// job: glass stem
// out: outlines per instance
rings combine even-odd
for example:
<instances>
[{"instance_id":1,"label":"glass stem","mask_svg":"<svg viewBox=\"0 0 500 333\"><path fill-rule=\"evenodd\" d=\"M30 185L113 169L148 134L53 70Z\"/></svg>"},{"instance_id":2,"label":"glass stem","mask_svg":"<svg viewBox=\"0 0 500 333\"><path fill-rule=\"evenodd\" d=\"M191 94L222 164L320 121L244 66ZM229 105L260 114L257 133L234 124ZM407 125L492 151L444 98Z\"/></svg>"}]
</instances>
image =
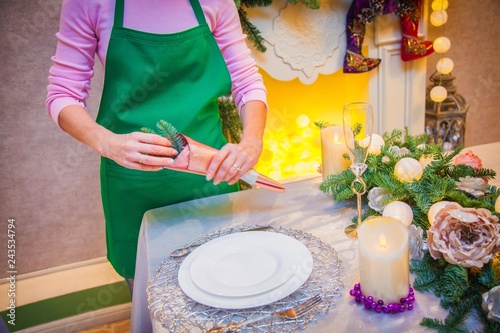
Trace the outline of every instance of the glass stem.
<instances>
[{"instance_id":1,"label":"glass stem","mask_svg":"<svg viewBox=\"0 0 500 333\"><path fill-rule=\"evenodd\" d=\"M355 163L350 166L351 171L353 172L356 178L354 180L351 184L351 188L357 196L357 201L358 221L356 229L357 230L362 222L362 195L366 193L367 186L361 176L367 170L367 165L363 163ZM356 188L356 183L359 183L361 186L361 191Z\"/></svg>"},{"instance_id":2,"label":"glass stem","mask_svg":"<svg viewBox=\"0 0 500 333\"><path fill-rule=\"evenodd\" d=\"M360 226L362 222L362 194L358 193L357 194L357 205L358 217L358 221L356 229L358 229Z\"/></svg>"}]
</instances>

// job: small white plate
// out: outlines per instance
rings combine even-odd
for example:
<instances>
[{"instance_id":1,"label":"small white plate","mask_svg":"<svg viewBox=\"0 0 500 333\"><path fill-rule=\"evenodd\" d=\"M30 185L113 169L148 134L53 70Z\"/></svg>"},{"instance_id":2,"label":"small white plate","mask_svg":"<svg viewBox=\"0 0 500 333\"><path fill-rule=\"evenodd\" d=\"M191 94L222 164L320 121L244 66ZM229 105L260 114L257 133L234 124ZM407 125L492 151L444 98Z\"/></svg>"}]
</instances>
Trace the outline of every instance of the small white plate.
<instances>
[{"instance_id":1,"label":"small white plate","mask_svg":"<svg viewBox=\"0 0 500 333\"><path fill-rule=\"evenodd\" d=\"M202 304L215 307L229 309L240 309L254 307L272 303L289 295L298 289L308 278L312 271L313 263L312 255L304 244L293 238L277 233L256 231L233 234L214 239L199 247L186 257L179 269L178 278L181 289L192 299ZM239 282L224 278L220 281L216 280L222 276L214 268L205 262L209 256L204 254L205 250L218 256L214 259L208 259L231 275L233 279L239 274L230 272L230 265L238 265L242 272L249 272L257 265L258 261L257 257L270 263L259 262L263 268L264 273L251 274L243 277L244 282ZM238 291L236 296L229 293L237 288L246 290ZM267 244L273 242L282 246L278 248ZM258 254L253 257L252 248ZM221 252L224 247L227 253ZM242 255L238 261L237 255ZM201 268L207 269L209 274ZM222 248L219 243L225 244ZM210 250L213 245L215 250ZM224 294L219 296L218 292ZM273 275L278 275L277 279Z\"/></svg>"},{"instance_id":2,"label":"small white plate","mask_svg":"<svg viewBox=\"0 0 500 333\"><path fill-rule=\"evenodd\" d=\"M205 291L219 296L234 297L249 296L268 291L282 284L294 274L298 266L298 259L290 249L295 241L289 237L280 234L265 232L244 232L221 237L205 244L198 255L192 261L190 269L190 277L196 286Z\"/></svg>"}]
</instances>

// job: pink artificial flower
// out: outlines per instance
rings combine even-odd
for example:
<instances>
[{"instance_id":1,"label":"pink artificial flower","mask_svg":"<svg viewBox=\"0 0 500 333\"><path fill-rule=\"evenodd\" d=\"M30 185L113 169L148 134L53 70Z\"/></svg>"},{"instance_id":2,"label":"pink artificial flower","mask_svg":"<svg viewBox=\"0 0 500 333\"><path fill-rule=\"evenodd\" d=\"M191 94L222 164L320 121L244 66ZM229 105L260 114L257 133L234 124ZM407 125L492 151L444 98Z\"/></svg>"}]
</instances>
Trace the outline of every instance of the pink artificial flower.
<instances>
[{"instance_id":1,"label":"pink artificial flower","mask_svg":"<svg viewBox=\"0 0 500 333\"><path fill-rule=\"evenodd\" d=\"M461 164L467 165L475 169L479 169L482 167L482 163L481 159L470 150L463 154L457 155L454 161L455 166L456 165Z\"/></svg>"}]
</instances>

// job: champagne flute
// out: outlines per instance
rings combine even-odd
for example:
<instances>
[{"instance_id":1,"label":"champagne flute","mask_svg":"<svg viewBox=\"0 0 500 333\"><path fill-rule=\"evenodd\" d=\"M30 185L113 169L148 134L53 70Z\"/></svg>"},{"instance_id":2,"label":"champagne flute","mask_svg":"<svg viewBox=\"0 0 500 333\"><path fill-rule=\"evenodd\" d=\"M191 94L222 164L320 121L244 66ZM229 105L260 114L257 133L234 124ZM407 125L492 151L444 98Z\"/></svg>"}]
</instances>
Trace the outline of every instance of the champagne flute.
<instances>
[{"instance_id":1,"label":"champagne flute","mask_svg":"<svg viewBox=\"0 0 500 333\"><path fill-rule=\"evenodd\" d=\"M350 158L352 163L350 169L354 174L356 178L351 184L351 188L357 196L357 204L358 218L357 225L348 226L345 231L349 238L357 238L357 229L362 221L362 203L361 201L362 195L366 193L366 184L361 177L367 168L366 161L371 140L373 128L373 112L372 107L369 103L363 102L355 102L344 105L343 112L344 137Z\"/></svg>"}]
</instances>

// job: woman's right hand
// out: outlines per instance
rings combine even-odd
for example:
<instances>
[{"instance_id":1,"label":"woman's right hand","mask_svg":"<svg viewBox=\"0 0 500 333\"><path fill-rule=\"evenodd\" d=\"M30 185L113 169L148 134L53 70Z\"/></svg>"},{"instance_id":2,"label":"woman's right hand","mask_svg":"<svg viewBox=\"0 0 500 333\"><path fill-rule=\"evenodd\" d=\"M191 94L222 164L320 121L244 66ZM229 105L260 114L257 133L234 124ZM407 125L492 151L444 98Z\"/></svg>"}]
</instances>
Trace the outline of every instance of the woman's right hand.
<instances>
[{"instance_id":1,"label":"woman's right hand","mask_svg":"<svg viewBox=\"0 0 500 333\"><path fill-rule=\"evenodd\" d=\"M108 138L104 141L101 150L103 156L113 160L120 165L130 169L135 169L145 171L156 171L160 170L165 166L170 166L173 162L173 158L177 156L177 151L171 147L171 142L167 139L159 135L139 132L133 132L126 134L118 134L110 133Z\"/></svg>"},{"instance_id":2,"label":"woman's right hand","mask_svg":"<svg viewBox=\"0 0 500 333\"><path fill-rule=\"evenodd\" d=\"M71 105L66 107L60 112L58 120L61 128L79 141L87 145L103 156L113 160L120 165L127 168L148 171L156 171L160 170L165 166L170 166L173 162L173 158L177 155L177 151L172 147L169 140L159 135L147 133L137 132L125 134L116 134L98 124L89 115L84 108L78 105Z\"/></svg>"}]
</instances>

